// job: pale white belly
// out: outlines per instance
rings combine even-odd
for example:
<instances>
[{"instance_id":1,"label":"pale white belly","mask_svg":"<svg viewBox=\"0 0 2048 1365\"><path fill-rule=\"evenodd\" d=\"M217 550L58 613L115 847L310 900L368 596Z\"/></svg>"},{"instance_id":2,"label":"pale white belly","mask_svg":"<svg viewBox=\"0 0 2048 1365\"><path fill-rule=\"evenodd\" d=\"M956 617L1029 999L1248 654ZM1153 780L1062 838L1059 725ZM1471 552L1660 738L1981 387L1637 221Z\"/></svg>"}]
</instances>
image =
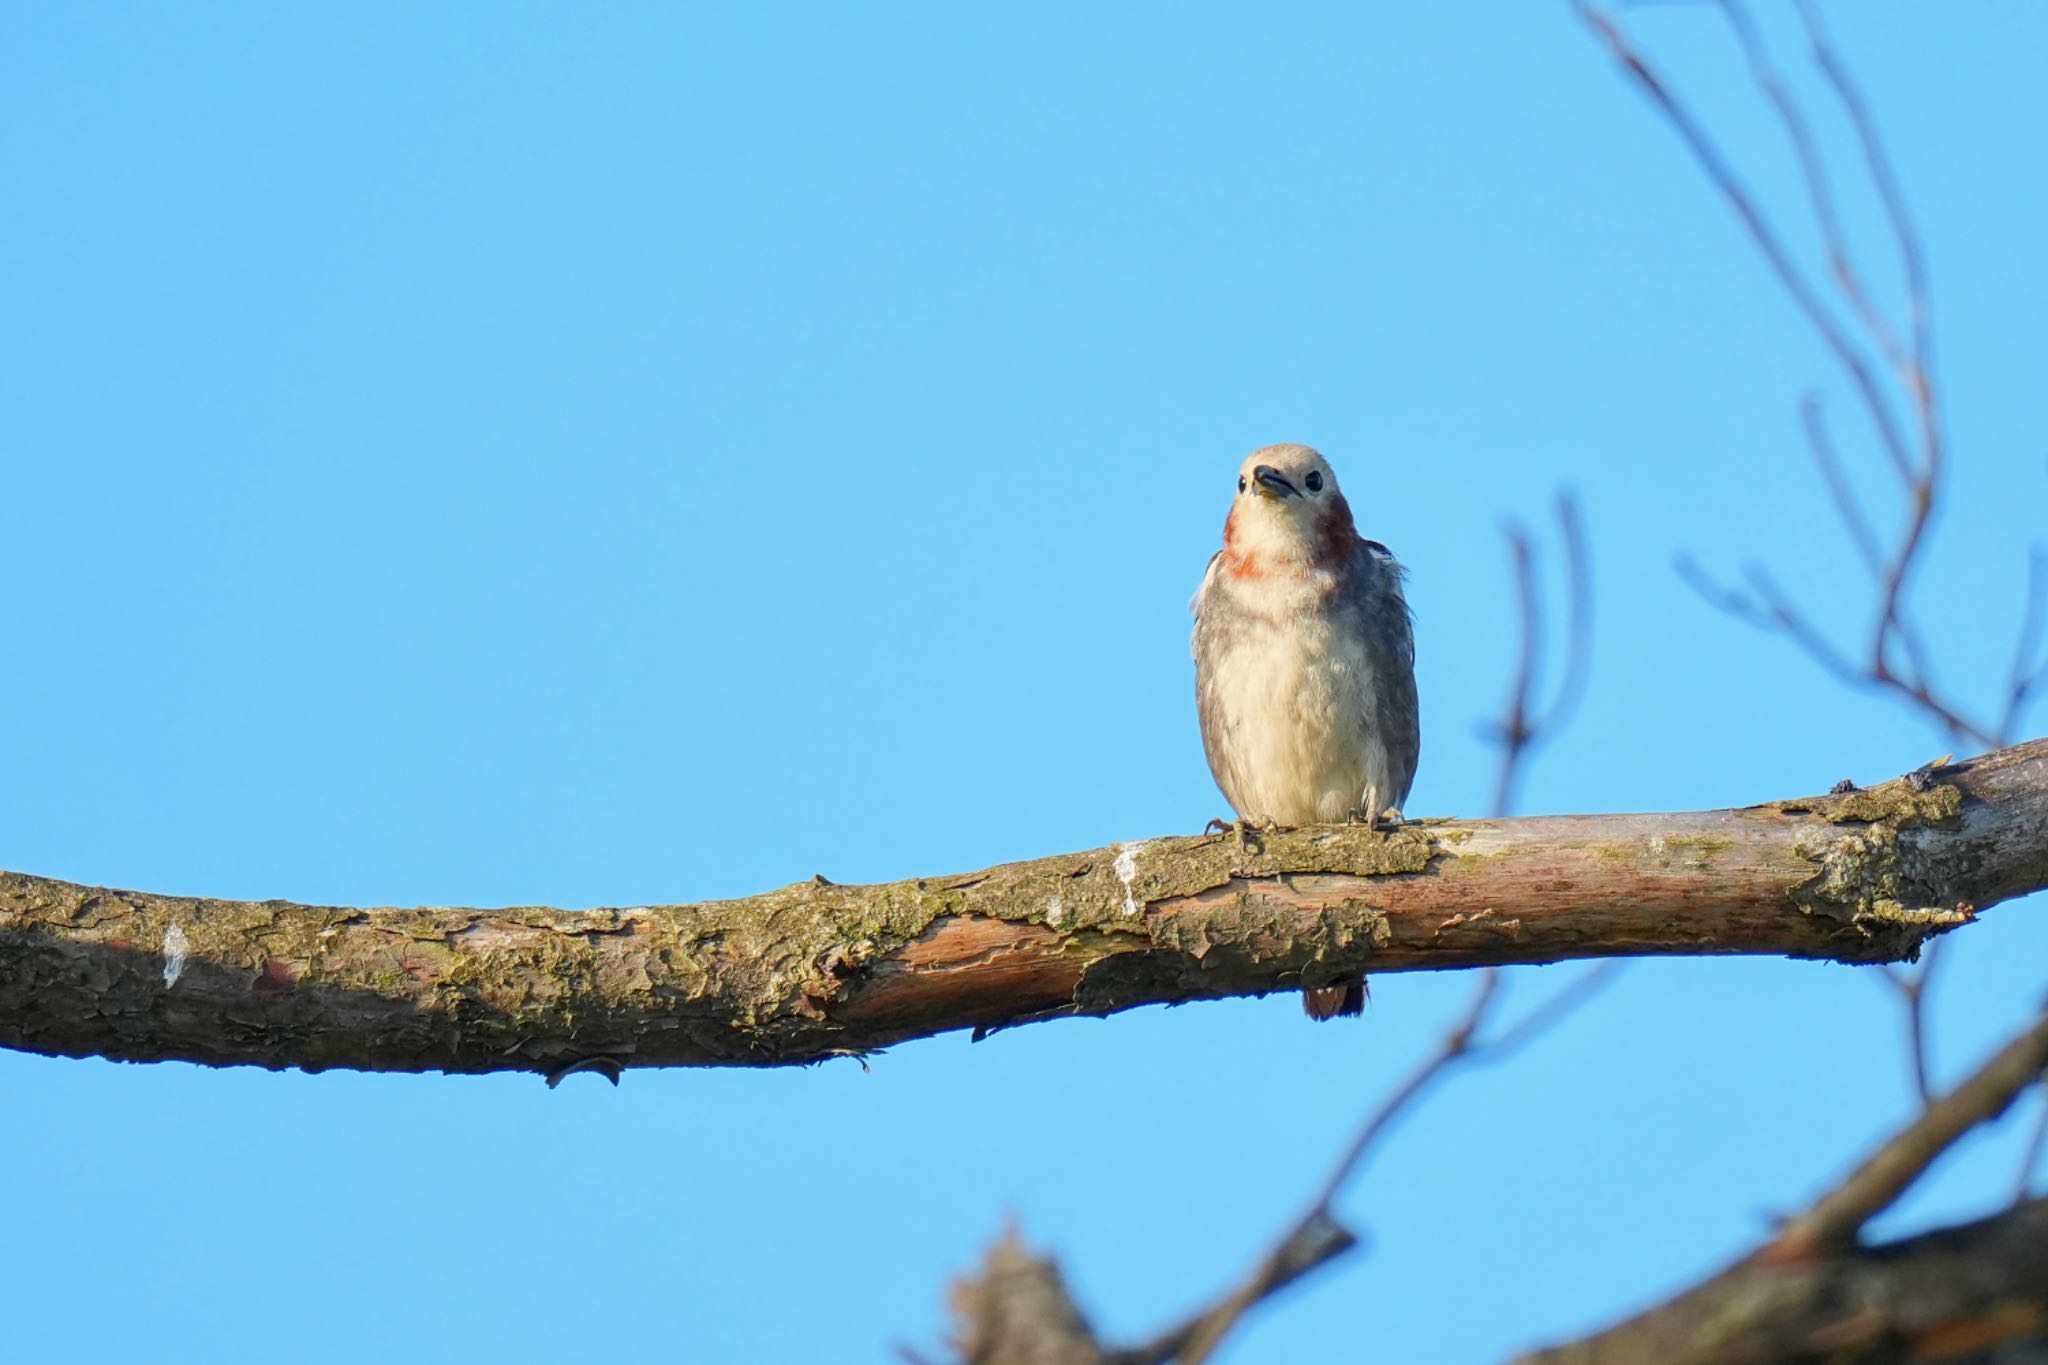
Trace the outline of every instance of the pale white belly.
<instances>
[{"instance_id":1,"label":"pale white belly","mask_svg":"<svg viewBox=\"0 0 2048 1365\"><path fill-rule=\"evenodd\" d=\"M1377 713L1377 680L1363 647L1332 632L1324 622L1264 623L1238 634L1213 660L1204 681L1217 781L1240 816L1250 821L1295 825L1339 822L1365 813L1369 788L1384 809L1407 795L1394 792L1386 747L1367 719Z\"/></svg>"}]
</instances>

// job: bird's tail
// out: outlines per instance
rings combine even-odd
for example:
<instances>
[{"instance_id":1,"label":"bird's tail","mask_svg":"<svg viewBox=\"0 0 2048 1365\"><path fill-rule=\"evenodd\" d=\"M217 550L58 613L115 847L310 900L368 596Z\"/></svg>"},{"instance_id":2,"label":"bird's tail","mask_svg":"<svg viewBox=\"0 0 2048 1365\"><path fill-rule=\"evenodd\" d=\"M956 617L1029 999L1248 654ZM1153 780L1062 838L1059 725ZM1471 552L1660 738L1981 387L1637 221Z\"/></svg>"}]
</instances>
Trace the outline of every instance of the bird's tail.
<instances>
[{"instance_id":1,"label":"bird's tail","mask_svg":"<svg viewBox=\"0 0 2048 1365\"><path fill-rule=\"evenodd\" d=\"M1365 978L1361 975L1348 981L1335 983L1328 986L1303 989L1303 1003L1305 1012L1312 1018L1320 1021L1342 1016L1360 1016L1369 996Z\"/></svg>"}]
</instances>

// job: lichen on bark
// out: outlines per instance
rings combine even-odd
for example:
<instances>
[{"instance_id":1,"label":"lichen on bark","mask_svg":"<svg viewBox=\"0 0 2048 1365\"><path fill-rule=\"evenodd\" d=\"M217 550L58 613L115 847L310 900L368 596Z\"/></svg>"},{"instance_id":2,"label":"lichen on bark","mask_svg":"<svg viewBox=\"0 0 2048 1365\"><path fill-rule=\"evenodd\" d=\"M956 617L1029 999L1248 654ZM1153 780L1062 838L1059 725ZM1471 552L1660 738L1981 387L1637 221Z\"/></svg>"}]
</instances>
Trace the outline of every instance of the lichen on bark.
<instances>
[{"instance_id":1,"label":"lichen on bark","mask_svg":"<svg viewBox=\"0 0 2048 1365\"><path fill-rule=\"evenodd\" d=\"M818 878L741 900L619 909L354 908L161 896L0 873L0 1044L44 1053L322 1068L554 1071L596 1058L610 1065L773 1065L860 1053L944 1030L1291 989L1362 969L1377 973L1643 954L1769 953L1857 962L1894 960L1987 905L2048 885L2048 740L1945 768L1925 790L1903 783L1738 810L1468 821L1414 820L1387 832L1351 826L1168 837L880 886L838 886Z\"/></svg>"},{"instance_id":2,"label":"lichen on bark","mask_svg":"<svg viewBox=\"0 0 2048 1365\"><path fill-rule=\"evenodd\" d=\"M1794 889L1794 897L1807 913L1831 917L1872 940L1901 940L1911 955L1928 932L1967 923L1974 913L1968 904L1926 905L1928 887L1939 882L1932 868L1920 868L1919 847L1906 832L1921 829L1953 828L1961 818L1964 796L1959 786L1938 783L1920 786L1904 778L1877 786L1821 797L1773 803L1768 807L1784 815L1803 819L1793 847L1816 864L1814 877Z\"/></svg>"}]
</instances>

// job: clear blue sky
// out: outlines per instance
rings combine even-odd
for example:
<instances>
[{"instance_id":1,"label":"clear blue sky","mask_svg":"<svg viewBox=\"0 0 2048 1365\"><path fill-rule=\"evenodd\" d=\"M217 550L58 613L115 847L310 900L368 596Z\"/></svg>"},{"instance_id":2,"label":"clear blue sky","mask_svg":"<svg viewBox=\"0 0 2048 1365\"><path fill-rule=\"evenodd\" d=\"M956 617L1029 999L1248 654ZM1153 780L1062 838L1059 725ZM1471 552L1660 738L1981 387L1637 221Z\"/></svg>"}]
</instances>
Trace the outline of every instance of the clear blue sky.
<instances>
[{"instance_id":1,"label":"clear blue sky","mask_svg":"<svg viewBox=\"0 0 2048 1365\"><path fill-rule=\"evenodd\" d=\"M17 6L0 11L0 503L6 522L0 865L96 884L319 902L633 904L946 871L1195 828L1222 811L1195 733L1185 610L1250 447L1307 440L1334 458L1362 525L1412 566L1426 744L1411 814L1479 813L1493 762L1476 728L1497 706L1513 649L1500 525L1568 480L1584 493L1599 569L1596 671L1580 717L1530 774L1524 810L1691 809L1886 778L1944 751L1942 737L1703 607L1670 572L1681 547L1724 569L1763 556L1831 622L1862 593L1797 437L1796 395L1828 367L1698 172L1563 6ZM0 1243L10 1349L25 1359L450 1359L882 1360L897 1340L936 1349L946 1285L1010 1216L1060 1255L1110 1333L1145 1334L1233 1277L1313 1187L1354 1119L1434 1040L1469 981L1384 977L1362 1025L1312 1028L1286 996L908 1045L860 1068L535 1079L273 1074L0 1056L10 1233ZM1346 1203L1372 1248L1258 1317L1230 1359L1477 1360L1591 1324L1700 1275L1814 1192L1909 1106L1891 998L1868 972L1767 961L1651 963L1514 1066L1464 1077L1403 1128ZM2048 9L1837 4L1838 32L1891 136L1933 260L1956 459L1951 501L1923 587L1947 678L1984 703L2002 678L2026 542L2048 523L2041 53ZM1935 1041L1952 1075L2039 999L2048 937L2038 902L2002 907L1959 940ZM1710 11L1646 6L1634 16L1778 205L1791 167ZM1888 1229L1983 1210L2005 1194L2025 1118L1951 1162ZM1524 1002L1566 979L1561 969L1514 980Z\"/></svg>"}]
</instances>

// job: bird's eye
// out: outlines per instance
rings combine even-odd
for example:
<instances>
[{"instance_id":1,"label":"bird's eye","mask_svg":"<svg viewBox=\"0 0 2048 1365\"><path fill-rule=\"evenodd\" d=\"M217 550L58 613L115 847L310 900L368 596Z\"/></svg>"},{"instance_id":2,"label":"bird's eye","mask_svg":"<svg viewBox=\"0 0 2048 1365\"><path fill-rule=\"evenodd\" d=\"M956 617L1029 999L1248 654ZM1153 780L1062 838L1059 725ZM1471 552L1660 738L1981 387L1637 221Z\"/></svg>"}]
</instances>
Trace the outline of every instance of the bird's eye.
<instances>
[{"instance_id":1,"label":"bird's eye","mask_svg":"<svg viewBox=\"0 0 2048 1365\"><path fill-rule=\"evenodd\" d=\"M1312 471L1307 474L1305 481L1306 486L1311 493L1320 492L1323 486L1323 479L1320 471Z\"/></svg>"},{"instance_id":2,"label":"bird's eye","mask_svg":"<svg viewBox=\"0 0 2048 1365\"><path fill-rule=\"evenodd\" d=\"M1237 488L1240 493L1244 492L1247 487L1247 480L1241 475L1237 482Z\"/></svg>"}]
</instances>

